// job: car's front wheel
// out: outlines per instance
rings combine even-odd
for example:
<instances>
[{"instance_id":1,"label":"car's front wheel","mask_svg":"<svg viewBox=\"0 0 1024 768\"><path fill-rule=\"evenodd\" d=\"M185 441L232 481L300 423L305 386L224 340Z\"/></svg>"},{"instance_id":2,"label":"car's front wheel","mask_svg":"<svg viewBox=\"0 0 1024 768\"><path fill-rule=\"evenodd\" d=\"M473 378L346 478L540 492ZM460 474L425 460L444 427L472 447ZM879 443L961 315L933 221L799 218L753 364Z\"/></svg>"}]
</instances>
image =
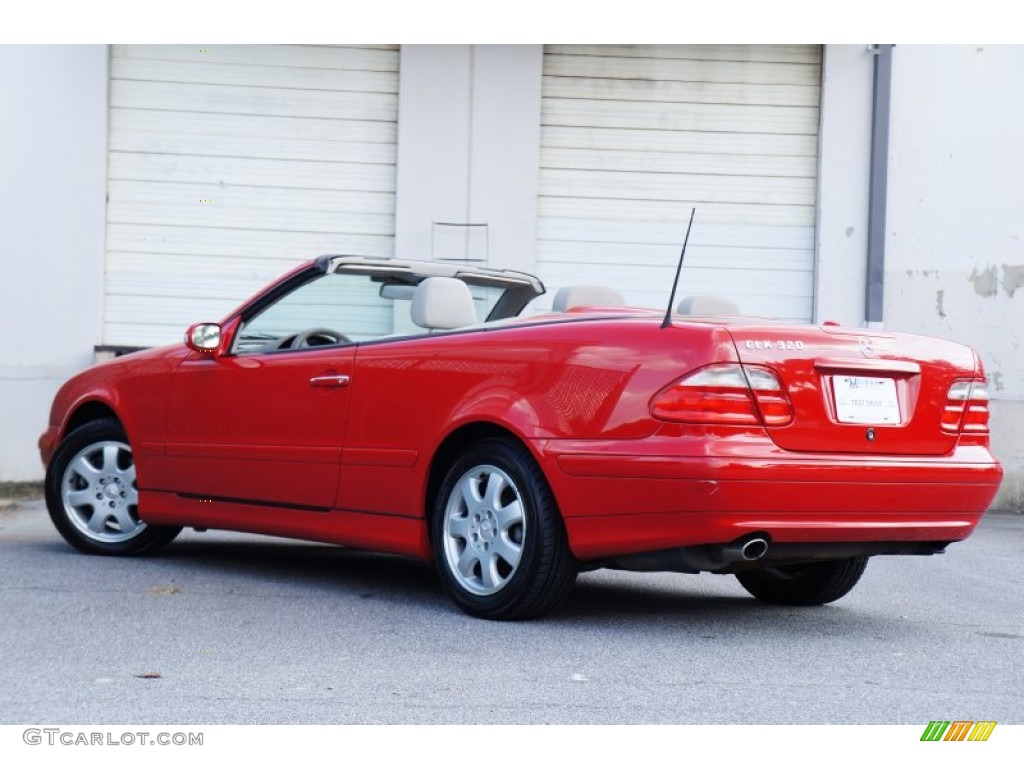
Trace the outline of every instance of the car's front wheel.
<instances>
[{"instance_id":1,"label":"car's front wheel","mask_svg":"<svg viewBox=\"0 0 1024 768\"><path fill-rule=\"evenodd\" d=\"M105 419L88 423L72 431L57 448L48 468L45 484L46 503L52 521L65 540L80 551L92 554L116 555L135 554L156 549L167 544L180 532L180 528L151 526L139 517L135 465L132 451L122 426L114 419Z\"/></svg>"},{"instance_id":2,"label":"car's front wheel","mask_svg":"<svg viewBox=\"0 0 1024 768\"><path fill-rule=\"evenodd\" d=\"M735 574L740 583L751 595L765 602L781 605L801 606L820 605L838 600L852 590L863 574L868 560L867 556L827 561L803 564L760 568Z\"/></svg>"},{"instance_id":3,"label":"car's front wheel","mask_svg":"<svg viewBox=\"0 0 1024 768\"><path fill-rule=\"evenodd\" d=\"M489 438L477 442L449 467L434 501L431 532L436 564L442 583L455 602L468 614L489 619L525 619L550 611L566 597L574 582L578 569L569 549L565 528L552 493L539 467L524 446L509 439Z\"/></svg>"}]
</instances>

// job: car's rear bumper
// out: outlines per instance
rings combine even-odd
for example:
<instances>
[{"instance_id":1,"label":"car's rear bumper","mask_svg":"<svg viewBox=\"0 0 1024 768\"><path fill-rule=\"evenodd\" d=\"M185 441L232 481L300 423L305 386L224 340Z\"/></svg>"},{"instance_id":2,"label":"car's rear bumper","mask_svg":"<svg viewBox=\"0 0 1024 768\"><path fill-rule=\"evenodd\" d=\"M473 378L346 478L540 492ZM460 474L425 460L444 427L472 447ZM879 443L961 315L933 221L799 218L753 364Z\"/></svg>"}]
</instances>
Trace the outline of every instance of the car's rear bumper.
<instances>
[{"instance_id":1,"label":"car's rear bumper","mask_svg":"<svg viewBox=\"0 0 1024 768\"><path fill-rule=\"evenodd\" d=\"M729 542L758 532L774 542L952 542L968 537L995 496L1003 472L985 447L959 447L952 455L940 457L899 457L866 455L782 453L770 445L707 444L705 455L672 455L650 452L650 445L547 441L537 445L563 515L574 555L583 561L666 548Z\"/></svg>"}]
</instances>

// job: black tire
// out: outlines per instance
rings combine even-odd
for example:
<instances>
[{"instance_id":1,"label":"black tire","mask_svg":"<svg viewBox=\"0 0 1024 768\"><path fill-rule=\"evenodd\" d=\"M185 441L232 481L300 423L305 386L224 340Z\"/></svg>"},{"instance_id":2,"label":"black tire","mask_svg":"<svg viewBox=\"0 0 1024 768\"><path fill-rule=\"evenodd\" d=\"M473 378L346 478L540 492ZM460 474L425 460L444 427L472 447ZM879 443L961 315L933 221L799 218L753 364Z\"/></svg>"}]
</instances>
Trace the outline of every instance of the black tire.
<instances>
[{"instance_id":1,"label":"black tire","mask_svg":"<svg viewBox=\"0 0 1024 768\"><path fill-rule=\"evenodd\" d=\"M170 543L180 531L180 527L160 527L147 524L139 518L133 457L123 427L115 419L103 419L85 424L72 431L57 448L47 470L45 482L45 497L50 517L58 531L68 543L84 553L106 555L130 555L153 551Z\"/></svg>"},{"instance_id":2,"label":"black tire","mask_svg":"<svg viewBox=\"0 0 1024 768\"><path fill-rule=\"evenodd\" d=\"M795 565L760 568L735 574L740 583L751 595L764 602L780 605L803 606L821 605L832 602L844 596L858 583L865 569L869 557L856 557L847 559L826 561Z\"/></svg>"},{"instance_id":3,"label":"black tire","mask_svg":"<svg viewBox=\"0 0 1024 768\"><path fill-rule=\"evenodd\" d=\"M578 567L569 549L565 527L553 495L539 467L525 447L512 439L488 438L475 443L449 467L433 501L431 513L431 537L436 567L443 585L456 604L468 614L485 619L504 620L532 618L551 611L565 599L575 582Z\"/></svg>"}]
</instances>

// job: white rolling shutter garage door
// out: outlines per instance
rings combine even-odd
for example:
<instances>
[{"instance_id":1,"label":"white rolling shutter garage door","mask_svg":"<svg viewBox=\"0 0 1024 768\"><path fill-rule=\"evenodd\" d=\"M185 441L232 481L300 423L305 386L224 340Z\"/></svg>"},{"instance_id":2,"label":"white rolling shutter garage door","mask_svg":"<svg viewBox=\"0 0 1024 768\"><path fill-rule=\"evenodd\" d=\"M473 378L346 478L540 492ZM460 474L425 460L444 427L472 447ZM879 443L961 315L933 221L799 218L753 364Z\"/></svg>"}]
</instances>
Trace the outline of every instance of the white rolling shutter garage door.
<instances>
[{"instance_id":1,"label":"white rolling shutter garage door","mask_svg":"<svg viewBox=\"0 0 1024 768\"><path fill-rule=\"evenodd\" d=\"M127 46L112 46L111 59L107 236L103 339L105 344L142 346L178 341L190 322L220 319L243 299L298 262L327 252L386 257L393 255L398 63L398 47L300 46Z\"/></svg>"},{"instance_id":2,"label":"white rolling shutter garage door","mask_svg":"<svg viewBox=\"0 0 1024 768\"><path fill-rule=\"evenodd\" d=\"M665 307L691 207L697 209L678 296L709 293L731 297L744 313L806 322L812 315L817 148L822 48L815 46L695 46L546 46L544 65L538 270L551 291L568 284L597 283L618 287L632 304Z\"/></svg>"}]
</instances>

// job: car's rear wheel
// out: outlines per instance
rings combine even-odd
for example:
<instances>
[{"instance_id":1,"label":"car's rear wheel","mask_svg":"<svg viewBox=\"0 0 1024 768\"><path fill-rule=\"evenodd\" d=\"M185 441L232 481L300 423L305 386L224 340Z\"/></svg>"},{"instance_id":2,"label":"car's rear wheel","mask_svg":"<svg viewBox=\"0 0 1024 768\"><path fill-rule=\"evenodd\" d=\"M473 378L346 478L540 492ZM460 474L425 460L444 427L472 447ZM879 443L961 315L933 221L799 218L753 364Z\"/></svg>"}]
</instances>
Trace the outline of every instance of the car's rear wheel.
<instances>
[{"instance_id":1,"label":"car's rear wheel","mask_svg":"<svg viewBox=\"0 0 1024 768\"><path fill-rule=\"evenodd\" d=\"M490 438L477 442L449 467L436 495L431 520L434 556L441 581L455 602L468 614L489 619L522 619L537 616L553 609L569 594L578 569L569 549L565 528L552 493L539 467L524 446L510 439Z\"/></svg>"},{"instance_id":2,"label":"car's rear wheel","mask_svg":"<svg viewBox=\"0 0 1024 768\"><path fill-rule=\"evenodd\" d=\"M847 594L857 583L864 572L868 557L855 557L847 559L774 567L766 567L742 572L735 574L740 583L751 595L765 602L781 605L802 606L819 605L835 601Z\"/></svg>"},{"instance_id":3,"label":"car's rear wheel","mask_svg":"<svg viewBox=\"0 0 1024 768\"><path fill-rule=\"evenodd\" d=\"M105 419L88 423L72 431L58 447L48 467L45 485L46 502L51 519L65 540L79 550L90 554L123 555L151 551L167 544L180 532L180 528L147 525L139 516L135 465L132 451L122 427L115 419Z\"/></svg>"}]
</instances>

